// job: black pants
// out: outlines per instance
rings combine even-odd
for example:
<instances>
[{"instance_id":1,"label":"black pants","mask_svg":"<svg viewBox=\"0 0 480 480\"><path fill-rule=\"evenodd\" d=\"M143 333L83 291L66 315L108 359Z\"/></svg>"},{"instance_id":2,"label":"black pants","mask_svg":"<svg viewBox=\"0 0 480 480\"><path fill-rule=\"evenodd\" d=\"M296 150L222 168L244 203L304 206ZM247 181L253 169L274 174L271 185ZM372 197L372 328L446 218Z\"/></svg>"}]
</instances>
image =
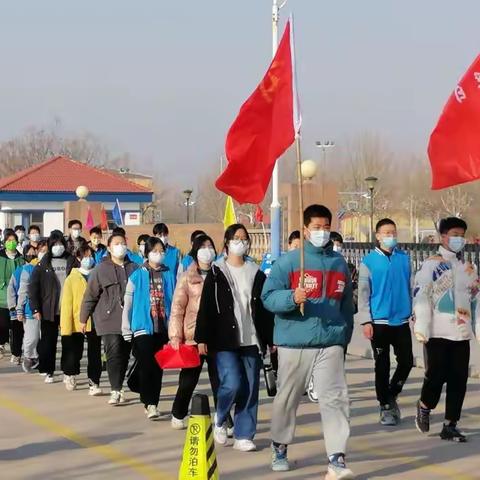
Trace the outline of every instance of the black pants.
<instances>
[{"instance_id":1,"label":"black pants","mask_svg":"<svg viewBox=\"0 0 480 480\"><path fill-rule=\"evenodd\" d=\"M80 372L80 364L84 351L84 343L85 339L83 333L74 333L69 336L62 336L62 352L61 363L63 372L67 375L78 375ZM87 345L88 348L87 353L88 362L87 371L88 378L95 384L99 385L102 368L101 349L101 337L98 336L94 330L86 333Z\"/></svg>"},{"instance_id":2,"label":"black pants","mask_svg":"<svg viewBox=\"0 0 480 480\"><path fill-rule=\"evenodd\" d=\"M133 338L133 353L138 362L138 368L140 391L140 399L145 406L152 405L158 405L159 401L163 375L163 371L155 360L155 354L167 343L167 339L165 335L154 334L152 335L141 335Z\"/></svg>"},{"instance_id":3,"label":"black pants","mask_svg":"<svg viewBox=\"0 0 480 480\"><path fill-rule=\"evenodd\" d=\"M201 355L201 363L199 367L193 368L182 369L179 376L179 384L175 399L172 408L172 415L178 419L184 419L187 415L190 402L194 391L196 387L205 361L207 362L208 369L208 373L213 394L215 406L217 402L217 394L219 383L218 374L214 357L210 355L205 356Z\"/></svg>"},{"instance_id":4,"label":"black pants","mask_svg":"<svg viewBox=\"0 0 480 480\"><path fill-rule=\"evenodd\" d=\"M470 345L469 341L453 341L441 338L433 338L428 341L424 348L425 363L426 367L424 381L421 394L421 400L424 405L430 409L434 409L437 405L439 401L444 383L446 383L446 404L445 419L456 423L460 418L467 387L470 353Z\"/></svg>"},{"instance_id":5,"label":"black pants","mask_svg":"<svg viewBox=\"0 0 480 480\"><path fill-rule=\"evenodd\" d=\"M131 347L130 342L126 342L120 334L108 334L102 336L106 355L107 372L112 391L118 391L122 390L125 377L128 365Z\"/></svg>"},{"instance_id":6,"label":"black pants","mask_svg":"<svg viewBox=\"0 0 480 480\"><path fill-rule=\"evenodd\" d=\"M16 320L11 320L11 337L10 342L12 355L18 357L22 357L22 350L24 333L24 329L23 322Z\"/></svg>"},{"instance_id":7,"label":"black pants","mask_svg":"<svg viewBox=\"0 0 480 480\"><path fill-rule=\"evenodd\" d=\"M392 397L396 397L401 391L406 381L413 366L412 338L409 323L400 326L378 325L373 325L374 332L371 344L374 353L375 367L375 383L377 399L382 406L390 403ZM390 378L390 346L393 346L394 353L397 361L397 367L391 379Z\"/></svg>"},{"instance_id":8,"label":"black pants","mask_svg":"<svg viewBox=\"0 0 480 480\"><path fill-rule=\"evenodd\" d=\"M40 339L37 348L39 359L39 372L53 375L55 370L57 347L57 343L59 327L59 316L55 316L54 321L41 319L41 330Z\"/></svg>"},{"instance_id":9,"label":"black pants","mask_svg":"<svg viewBox=\"0 0 480 480\"><path fill-rule=\"evenodd\" d=\"M0 345L4 345L9 342L9 333L11 320L10 319L10 311L6 308L0 308Z\"/></svg>"}]
</instances>

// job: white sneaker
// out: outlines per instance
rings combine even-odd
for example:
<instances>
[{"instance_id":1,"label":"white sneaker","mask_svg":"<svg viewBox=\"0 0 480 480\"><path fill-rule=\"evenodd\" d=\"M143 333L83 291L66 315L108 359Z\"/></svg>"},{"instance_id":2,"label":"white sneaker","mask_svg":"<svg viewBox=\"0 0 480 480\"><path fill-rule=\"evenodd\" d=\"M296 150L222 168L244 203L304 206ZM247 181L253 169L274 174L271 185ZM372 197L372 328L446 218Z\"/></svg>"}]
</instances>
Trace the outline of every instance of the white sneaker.
<instances>
[{"instance_id":1,"label":"white sneaker","mask_svg":"<svg viewBox=\"0 0 480 480\"><path fill-rule=\"evenodd\" d=\"M11 355L10 362L11 363L17 365L21 365L21 357L16 357L18 356Z\"/></svg>"},{"instance_id":2,"label":"white sneaker","mask_svg":"<svg viewBox=\"0 0 480 480\"><path fill-rule=\"evenodd\" d=\"M115 406L120 404L121 392L117 391L111 391L110 398L108 402L109 405L111 405Z\"/></svg>"},{"instance_id":3,"label":"white sneaker","mask_svg":"<svg viewBox=\"0 0 480 480\"><path fill-rule=\"evenodd\" d=\"M253 441L252 441L248 439L237 439L234 441L233 448L235 449L244 452L248 452L255 451L258 449L257 448Z\"/></svg>"},{"instance_id":4,"label":"white sneaker","mask_svg":"<svg viewBox=\"0 0 480 480\"><path fill-rule=\"evenodd\" d=\"M160 414L156 405L148 405L145 409L145 413L147 414L147 418L150 420L155 420L159 418L160 416Z\"/></svg>"},{"instance_id":5,"label":"white sneaker","mask_svg":"<svg viewBox=\"0 0 480 480\"><path fill-rule=\"evenodd\" d=\"M98 384L90 383L89 386L89 393L87 393L91 396L100 396L103 394L103 390L100 388Z\"/></svg>"},{"instance_id":6,"label":"white sneaker","mask_svg":"<svg viewBox=\"0 0 480 480\"><path fill-rule=\"evenodd\" d=\"M65 386L68 392L69 391L74 391L76 388L76 378L73 374L72 376L67 376L67 378L65 382Z\"/></svg>"},{"instance_id":7,"label":"white sneaker","mask_svg":"<svg viewBox=\"0 0 480 480\"><path fill-rule=\"evenodd\" d=\"M22 364L22 368L25 373L31 373L33 364L33 362L32 360L28 358L24 358Z\"/></svg>"},{"instance_id":8,"label":"white sneaker","mask_svg":"<svg viewBox=\"0 0 480 480\"><path fill-rule=\"evenodd\" d=\"M219 426L217 424L217 416L215 413L214 420L214 438L215 442L219 444L219 445L226 446L228 441L226 424L224 423L223 425Z\"/></svg>"},{"instance_id":9,"label":"white sneaker","mask_svg":"<svg viewBox=\"0 0 480 480\"><path fill-rule=\"evenodd\" d=\"M39 372L39 375L44 377L47 376L47 373L41 372Z\"/></svg>"},{"instance_id":10,"label":"white sneaker","mask_svg":"<svg viewBox=\"0 0 480 480\"><path fill-rule=\"evenodd\" d=\"M234 436L234 428L233 426L231 427L227 427L227 437L229 438L233 438Z\"/></svg>"},{"instance_id":11,"label":"white sneaker","mask_svg":"<svg viewBox=\"0 0 480 480\"><path fill-rule=\"evenodd\" d=\"M124 404L126 400L125 401L125 396L123 388L119 393L120 393L120 397L119 402L120 404Z\"/></svg>"},{"instance_id":12,"label":"white sneaker","mask_svg":"<svg viewBox=\"0 0 480 480\"><path fill-rule=\"evenodd\" d=\"M0 359L3 358L6 352L5 345L0 345Z\"/></svg>"},{"instance_id":13,"label":"white sneaker","mask_svg":"<svg viewBox=\"0 0 480 480\"><path fill-rule=\"evenodd\" d=\"M183 430L187 428L187 425L186 418L182 419L179 419L175 418L172 414L171 423L171 427L176 430Z\"/></svg>"},{"instance_id":14,"label":"white sneaker","mask_svg":"<svg viewBox=\"0 0 480 480\"><path fill-rule=\"evenodd\" d=\"M325 480L354 480L355 476L351 469L345 468L347 467L343 468L329 464L326 476L325 475Z\"/></svg>"},{"instance_id":15,"label":"white sneaker","mask_svg":"<svg viewBox=\"0 0 480 480\"><path fill-rule=\"evenodd\" d=\"M45 381L43 381L47 384L52 384L54 383L54 379L53 375L48 374L44 374L46 375L45 377Z\"/></svg>"},{"instance_id":16,"label":"white sneaker","mask_svg":"<svg viewBox=\"0 0 480 480\"><path fill-rule=\"evenodd\" d=\"M65 374L63 376L63 383L65 384L67 383L68 379L69 376Z\"/></svg>"}]
</instances>

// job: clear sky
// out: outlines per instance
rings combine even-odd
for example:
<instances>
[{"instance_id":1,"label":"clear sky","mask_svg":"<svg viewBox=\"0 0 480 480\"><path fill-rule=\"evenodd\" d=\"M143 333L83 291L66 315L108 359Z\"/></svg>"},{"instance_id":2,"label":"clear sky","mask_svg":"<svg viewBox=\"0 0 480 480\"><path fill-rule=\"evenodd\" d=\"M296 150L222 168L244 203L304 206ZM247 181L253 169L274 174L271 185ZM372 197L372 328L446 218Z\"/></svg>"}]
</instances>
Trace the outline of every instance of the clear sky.
<instances>
[{"instance_id":1,"label":"clear sky","mask_svg":"<svg viewBox=\"0 0 480 480\"><path fill-rule=\"evenodd\" d=\"M167 172L175 182L193 183L196 173L215 162L223 148L226 132L240 106L263 75L271 57L271 0L81 0L0 0L0 142L20 133L27 127L51 124L54 117L59 117L68 131L89 131L99 136L116 152L129 151L145 173ZM457 81L480 50L480 2L476 0L351 0L337 1L315 0L289 0L282 12L282 25L289 11L295 14L297 66L304 124L303 145L305 156L319 156L313 145L316 139L335 139L339 144L365 131L379 132L394 149L422 153L442 107Z\"/></svg>"}]
</instances>

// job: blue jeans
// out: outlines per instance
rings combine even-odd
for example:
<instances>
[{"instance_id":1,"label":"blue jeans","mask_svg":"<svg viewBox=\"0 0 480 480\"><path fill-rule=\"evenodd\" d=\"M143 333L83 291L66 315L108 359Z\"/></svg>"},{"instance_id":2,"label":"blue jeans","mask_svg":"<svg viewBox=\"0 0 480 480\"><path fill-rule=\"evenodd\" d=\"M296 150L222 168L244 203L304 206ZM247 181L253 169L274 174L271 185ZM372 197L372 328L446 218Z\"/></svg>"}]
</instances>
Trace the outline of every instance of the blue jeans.
<instances>
[{"instance_id":1,"label":"blue jeans","mask_svg":"<svg viewBox=\"0 0 480 480\"><path fill-rule=\"evenodd\" d=\"M233 351L221 351L216 353L216 359L219 378L219 387L217 395L217 425L221 425L226 421L231 409L235 403L234 422L234 439L253 439L256 432L258 406L261 360L257 346L249 346Z\"/></svg>"}]
</instances>

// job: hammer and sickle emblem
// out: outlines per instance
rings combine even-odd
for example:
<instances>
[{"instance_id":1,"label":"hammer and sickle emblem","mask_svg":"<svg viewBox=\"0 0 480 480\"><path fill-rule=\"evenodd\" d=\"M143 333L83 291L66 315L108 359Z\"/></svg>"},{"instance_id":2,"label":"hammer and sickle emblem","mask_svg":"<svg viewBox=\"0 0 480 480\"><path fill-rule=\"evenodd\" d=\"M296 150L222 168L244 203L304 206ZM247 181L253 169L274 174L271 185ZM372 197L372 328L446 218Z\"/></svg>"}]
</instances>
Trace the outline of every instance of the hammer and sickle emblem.
<instances>
[{"instance_id":1,"label":"hammer and sickle emblem","mask_svg":"<svg viewBox=\"0 0 480 480\"><path fill-rule=\"evenodd\" d=\"M267 75L261 83L259 88L261 93L263 97L267 103L272 103L274 94L278 87L279 83L279 76L275 75L275 71L279 69L281 65L281 63L277 61L274 61Z\"/></svg>"}]
</instances>

